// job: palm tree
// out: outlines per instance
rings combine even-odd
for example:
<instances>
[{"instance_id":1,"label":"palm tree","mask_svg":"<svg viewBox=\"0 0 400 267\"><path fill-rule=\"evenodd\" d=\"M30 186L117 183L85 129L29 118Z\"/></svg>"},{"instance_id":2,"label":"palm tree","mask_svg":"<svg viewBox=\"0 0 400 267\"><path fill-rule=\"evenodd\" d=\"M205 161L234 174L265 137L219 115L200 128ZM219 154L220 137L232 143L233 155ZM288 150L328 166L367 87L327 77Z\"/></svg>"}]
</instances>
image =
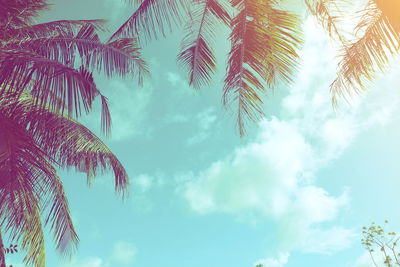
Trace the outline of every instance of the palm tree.
<instances>
[{"instance_id":1,"label":"palm tree","mask_svg":"<svg viewBox=\"0 0 400 267\"><path fill-rule=\"evenodd\" d=\"M165 35L168 30L186 21L186 34L177 60L188 72L188 83L195 88L210 84L216 69L215 50L212 46L216 38L216 26L228 25L230 32L231 49L228 55L227 72L223 89L223 103L235 109L237 125L241 136L245 134L246 121L256 121L263 116L262 95L266 92L266 88L273 89L279 81L291 82L299 61L298 51L302 44L300 17L280 7L281 1L277 0L142 0L134 2L138 7L131 17L115 32L111 39L122 37L136 37L143 43L153 38ZM315 16L333 38L337 40L343 51L336 78L331 86L332 100L335 105L338 96L345 96L364 89L366 81L373 79L376 70L383 70L390 58L390 54L398 54L399 44L400 17L397 13L400 7L399 1L387 0L370 0L365 8L356 13L360 20L350 39L341 25L341 21L347 22L347 17L343 14L354 2L347 0L304 0L309 12Z\"/></svg>"},{"instance_id":2,"label":"palm tree","mask_svg":"<svg viewBox=\"0 0 400 267\"><path fill-rule=\"evenodd\" d=\"M61 181L57 175L55 167L68 168L74 167L78 170L87 174L88 183L95 176L97 169L103 170L112 169L114 173L116 190L123 192L126 188L128 182L126 173L122 165L102 141L85 127L67 116L56 113L47 108L38 107L31 96L25 93L18 98L14 94L3 96L0 101L0 126L2 124L0 158L1 162L0 175L0 211L2 228L10 237L13 242L20 243L22 248L27 251L24 263L36 266L45 266L45 253L41 215L46 212L45 224L50 224L58 250L64 254L71 254L78 243L78 238L76 234L70 217L68 205Z\"/></svg>"},{"instance_id":3,"label":"palm tree","mask_svg":"<svg viewBox=\"0 0 400 267\"><path fill-rule=\"evenodd\" d=\"M140 84L148 72L136 40L132 38L120 38L107 42L101 42L97 32L102 30L104 22L100 20L56 21L34 25L35 16L48 7L46 0L0 0L0 26L2 30L0 34L0 237L5 236L22 247L27 253L24 259L25 264L40 267L45 266L45 251L43 233L43 225L49 224L53 234L57 249L64 255L70 255L76 247L78 240L70 215L67 201L61 180L57 175L57 168L73 168L87 174L88 183L95 177L97 171L113 170L116 192L125 193L128 182L127 173L117 158L103 142L90 131L76 120L84 112L90 112L94 100L99 96L102 104L102 129L105 134L110 134L111 120L107 99L97 88L92 73L98 71L109 77L116 76L136 76ZM0 260L4 261L3 251L0 249Z\"/></svg>"}]
</instances>

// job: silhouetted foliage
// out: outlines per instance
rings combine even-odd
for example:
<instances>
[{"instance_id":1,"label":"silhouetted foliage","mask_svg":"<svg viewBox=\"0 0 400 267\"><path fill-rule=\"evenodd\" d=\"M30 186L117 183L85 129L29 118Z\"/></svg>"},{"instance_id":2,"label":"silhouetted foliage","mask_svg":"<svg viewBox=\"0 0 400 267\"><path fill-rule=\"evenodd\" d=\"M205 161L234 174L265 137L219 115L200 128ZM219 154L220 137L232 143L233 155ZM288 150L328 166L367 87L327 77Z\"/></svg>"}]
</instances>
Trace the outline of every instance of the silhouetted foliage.
<instances>
[{"instance_id":1,"label":"silhouetted foliage","mask_svg":"<svg viewBox=\"0 0 400 267\"><path fill-rule=\"evenodd\" d=\"M264 116L263 107L263 96L269 89L273 89L279 81L288 83L292 81L300 59L298 53L303 43L300 18L282 7L281 0L202 0L198 1L180 0L131 0L130 3L138 7L132 15L115 33L112 37L137 37L140 41L165 36L166 30L179 27L182 21L186 23L187 34L182 42L178 60L188 74L188 84L197 89L202 86L210 86L217 67L215 48L219 34L217 26L219 25L230 32L231 49L228 54L227 72L223 89L223 103L234 111L239 132L242 137L245 133L247 121L257 121ZM355 4L352 0L304 0L305 5L338 44L341 50L337 76L330 86L333 104L337 104L337 97L346 98L365 89L366 83L374 78L376 72L384 70L392 56L399 52L400 42L400 17L398 13L400 2L392 0L369 0L367 5L357 12L345 12ZM354 18L358 22L354 30L349 33L346 24Z\"/></svg>"},{"instance_id":2,"label":"silhouetted foliage","mask_svg":"<svg viewBox=\"0 0 400 267\"><path fill-rule=\"evenodd\" d=\"M89 184L98 171L111 170L114 174L116 191L123 193L127 190L128 179L126 171L117 158L105 144L88 129L77 121L82 113L90 113L95 98L100 98L102 106L102 119L101 128L105 134L110 134L111 120L107 99L97 87L92 72L100 72L109 77L121 76L136 77L140 86L148 72L136 38L116 38L108 42L101 42L98 33L103 30L104 20L64 20L35 24L35 17L49 7L46 0L0 0L0 194L0 230L26 253L24 264L40 267L45 266L45 249L43 233L43 225L49 225L58 251L67 257L75 250L79 240L73 225L62 182L58 176L56 168L75 169L86 174ZM14 253L16 247L4 248L5 252Z\"/></svg>"}]
</instances>

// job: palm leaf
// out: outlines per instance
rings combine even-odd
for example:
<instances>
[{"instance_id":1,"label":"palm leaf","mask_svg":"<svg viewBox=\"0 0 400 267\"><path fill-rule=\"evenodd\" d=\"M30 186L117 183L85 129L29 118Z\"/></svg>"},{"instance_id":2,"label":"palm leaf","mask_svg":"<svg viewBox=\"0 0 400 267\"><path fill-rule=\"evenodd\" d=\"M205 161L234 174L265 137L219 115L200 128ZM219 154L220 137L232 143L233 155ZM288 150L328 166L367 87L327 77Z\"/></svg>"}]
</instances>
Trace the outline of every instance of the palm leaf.
<instances>
[{"instance_id":1,"label":"palm leaf","mask_svg":"<svg viewBox=\"0 0 400 267\"><path fill-rule=\"evenodd\" d=\"M0 93L5 94L15 90L21 92L29 88L35 97L36 101L35 105L42 106L49 105L53 111L63 113L66 106L69 115L73 114L79 117L83 108L87 113L90 109L95 96L99 93L93 80L87 79L84 72L66 66L58 62L30 52L6 50L0 50Z\"/></svg>"},{"instance_id":2,"label":"palm leaf","mask_svg":"<svg viewBox=\"0 0 400 267\"><path fill-rule=\"evenodd\" d=\"M75 62L75 52L78 51L84 64L89 70L94 71L94 70L104 72L108 78L115 75L123 76L128 75L134 76L137 75L140 84L148 73L147 66L142 57L140 49L136 40L131 38L126 38L107 43L101 43L94 26L90 25L84 25L77 34L73 35L70 32L46 38L32 38L22 41L8 43L5 48L11 50L28 50L52 60L58 61L68 66L73 67Z\"/></svg>"},{"instance_id":3,"label":"palm leaf","mask_svg":"<svg viewBox=\"0 0 400 267\"><path fill-rule=\"evenodd\" d=\"M2 14L0 17L0 25L2 29L7 29L12 28L23 27L28 25L32 23L34 18L42 11L48 8L47 0L3 0L0 6L0 14Z\"/></svg>"},{"instance_id":4,"label":"palm leaf","mask_svg":"<svg viewBox=\"0 0 400 267\"><path fill-rule=\"evenodd\" d=\"M19 40L19 41L23 40L27 38L39 38L56 36L61 34L64 35L73 34L81 28L81 27L89 25L94 27L98 30L104 30L103 26L106 20L60 20L58 21L54 21L38 24L32 25L28 25L23 27L6 29L0 33L0 39L7 41L13 40L14 41Z\"/></svg>"},{"instance_id":5,"label":"palm leaf","mask_svg":"<svg viewBox=\"0 0 400 267\"><path fill-rule=\"evenodd\" d=\"M70 211L68 206L68 202L64 191L62 182L57 175L47 176L43 177L43 185L45 194L42 198L48 197L43 204L51 206L49 212L45 221L45 224L51 223L51 229L53 232L57 250L58 250L64 255L70 256L77 246L79 240L74 228L70 215Z\"/></svg>"},{"instance_id":6,"label":"palm leaf","mask_svg":"<svg viewBox=\"0 0 400 267\"><path fill-rule=\"evenodd\" d=\"M271 87L275 86L276 78L280 78L286 82L291 81L291 77L297 65L298 56L296 51L302 43L302 39L300 38L299 21L296 16L287 12L273 8L277 1L265 1L233 0L231 5L240 11L231 23L232 31L230 38L232 43L231 50L229 54L228 71L225 81L223 100L224 104L227 105L236 102L237 108L237 126L242 137L245 133L246 120L256 121L264 115L262 105L263 103L260 94L265 92L265 82Z\"/></svg>"},{"instance_id":7,"label":"palm leaf","mask_svg":"<svg viewBox=\"0 0 400 267\"><path fill-rule=\"evenodd\" d=\"M338 96L346 98L354 93L364 90L366 82L372 80L377 70L383 71L386 68L391 55L397 54L399 50L400 36L392 26L385 15L379 10L374 1L370 1L360 22L356 28L356 32L363 34L360 38L349 45L343 48L342 60L339 63L336 80L331 84L332 100L334 105L336 105Z\"/></svg>"},{"instance_id":8,"label":"palm leaf","mask_svg":"<svg viewBox=\"0 0 400 267\"><path fill-rule=\"evenodd\" d=\"M40 211L39 202L43 201L47 195L56 195L51 200L52 206L57 207L57 211L51 210L52 219L58 223L53 228L56 237L61 236L60 240L57 240L57 247L63 252L62 248L67 248L71 246L75 246L77 242L76 234L73 227L65 197L63 193L61 184L51 184L47 181L57 178L56 171L48 161L48 157L42 149L38 147L34 139L26 129L18 123L23 117L21 117L23 110L12 101L8 101L8 105L2 105L0 111L0 124L6 127L2 132L2 156L0 162L0 167L3 183L1 187L2 195L0 202L3 209L0 210L2 221L1 226L6 220L5 228L15 242L21 242L22 246L27 252L24 262L36 266L44 266L45 257L44 254L44 244L42 226L40 219ZM61 243L63 247L59 247Z\"/></svg>"},{"instance_id":9,"label":"palm leaf","mask_svg":"<svg viewBox=\"0 0 400 267\"><path fill-rule=\"evenodd\" d=\"M200 1L193 1L193 10L191 14L191 19L187 24L186 29L188 33L182 41L181 50L180 54L178 56L178 62L188 71L189 77L189 85L193 85L193 87L197 89L204 85L209 85L212 77L216 70L216 61L213 50L211 47L216 36L217 30L217 25L221 22L228 25L230 20L230 17L224 6L223 6L215 0L204 0Z\"/></svg>"},{"instance_id":10,"label":"palm leaf","mask_svg":"<svg viewBox=\"0 0 400 267\"><path fill-rule=\"evenodd\" d=\"M351 5L351 1L347 0L305 0L305 2L309 12L316 17L320 24L321 24L331 37L340 41L342 45L346 45L348 42L339 24L345 21L345 16L339 11L343 11L347 7Z\"/></svg>"},{"instance_id":11,"label":"palm leaf","mask_svg":"<svg viewBox=\"0 0 400 267\"><path fill-rule=\"evenodd\" d=\"M0 101L1 105L8 109L15 108L23 109L24 116L19 119L19 124L26 127L44 153L61 167L68 168L73 167L82 172L86 173L89 182L96 174L98 170L102 171L111 170L114 172L115 182L115 188L117 192L126 192L128 181L127 173L118 159L106 145L86 127L67 117L51 112L50 110L40 109L33 105L33 101L29 95L23 95L17 102L8 100Z\"/></svg>"},{"instance_id":12,"label":"palm leaf","mask_svg":"<svg viewBox=\"0 0 400 267\"><path fill-rule=\"evenodd\" d=\"M143 37L148 40L153 38L157 38L160 34L165 37L167 30L171 31L173 26L179 26L178 24L187 12L187 0L143 0L137 9L127 21L111 36L110 40L115 40L122 37L132 37L139 38Z\"/></svg>"}]
</instances>

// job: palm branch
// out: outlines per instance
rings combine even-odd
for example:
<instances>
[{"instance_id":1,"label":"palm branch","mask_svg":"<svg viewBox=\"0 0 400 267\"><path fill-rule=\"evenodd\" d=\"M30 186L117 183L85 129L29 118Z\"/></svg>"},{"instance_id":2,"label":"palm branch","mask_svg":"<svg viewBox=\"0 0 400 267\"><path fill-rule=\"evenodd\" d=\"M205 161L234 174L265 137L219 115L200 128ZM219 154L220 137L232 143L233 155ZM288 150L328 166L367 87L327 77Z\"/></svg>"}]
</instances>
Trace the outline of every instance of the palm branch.
<instances>
[{"instance_id":1,"label":"palm branch","mask_svg":"<svg viewBox=\"0 0 400 267\"><path fill-rule=\"evenodd\" d=\"M0 14L3 14L0 17L0 25L2 25L4 29L20 27L28 26L28 25L32 24L34 18L42 11L50 7L46 0L2 0L0 7Z\"/></svg>"},{"instance_id":2,"label":"palm branch","mask_svg":"<svg viewBox=\"0 0 400 267\"><path fill-rule=\"evenodd\" d=\"M74 55L77 50L84 65L91 70L103 72L109 77L116 75L122 76L127 75L137 75L141 82L144 76L148 74L147 66L142 57L138 44L135 39L129 38L119 39L112 42L105 43L101 43L99 37L96 32L96 28L90 24L86 24L75 34L70 32L62 33L54 36L39 38L30 38L25 40L8 42L4 47L9 50L24 50L31 51L52 60L55 60L72 67L74 63Z\"/></svg>"},{"instance_id":3,"label":"palm branch","mask_svg":"<svg viewBox=\"0 0 400 267\"><path fill-rule=\"evenodd\" d=\"M341 12L351 5L351 1L347 0L305 0L305 3L309 12L316 17L318 21L324 28L332 38L340 41L342 45L347 45L347 40L343 31L339 24L343 22L344 18L344 14Z\"/></svg>"},{"instance_id":4,"label":"palm branch","mask_svg":"<svg viewBox=\"0 0 400 267\"><path fill-rule=\"evenodd\" d=\"M57 21L54 21L32 25L27 25L22 27L14 28L7 28L0 32L0 40L23 40L27 38L32 38L49 37L61 34L73 33L83 26L88 25L94 26L98 30L105 30L104 26L105 20L61 20Z\"/></svg>"},{"instance_id":5,"label":"palm branch","mask_svg":"<svg viewBox=\"0 0 400 267\"><path fill-rule=\"evenodd\" d=\"M365 83L373 79L377 70L383 71L387 66L392 54L397 54L399 50L400 38L399 32L395 30L388 18L383 11L379 9L375 1L370 1L365 9L361 20L356 28L356 32L362 34L361 37L343 48L342 58L339 64L336 80L331 84L332 100L336 105L338 96L346 97L365 88Z\"/></svg>"},{"instance_id":6,"label":"palm branch","mask_svg":"<svg viewBox=\"0 0 400 267\"><path fill-rule=\"evenodd\" d=\"M192 1L193 10L186 27L187 34L182 42L180 55L178 55L178 62L187 70L189 78L189 85L193 85L193 87L197 89L204 85L210 84L212 77L216 70L216 61L212 47L215 38L217 25L221 22L229 26L230 18L229 14L226 10L227 7L222 6L217 0L203 0L201 1Z\"/></svg>"},{"instance_id":7,"label":"palm branch","mask_svg":"<svg viewBox=\"0 0 400 267\"><path fill-rule=\"evenodd\" d=\"M97 170L103 171L111 169L114 173L116 191L124 193L127 187L128 177L122 165L105 144L85 127L65 116L55 113L48 109L40 109L34 105L32 97L28 94L23 94L18 100L11 94L0 99L0 122L6 129L1 132L0 153L0 214L1 224L14 242L21 242L23 247L27 252L24 263L36 266L44 266L44 245L40 215L47 209L48 213L45 220L45 224L50 224L58 250L65 255L70 255L75 248L78 241L69 213L69 209L62 184L52 164L65 168L75 167L79 171L86 172L89 182L94 178Z\"/></svg>"},{"instance_id":8,"label":"palm branch","mask_svg":"<svg viewBox=\"0 0 400 267\"><path fill-rule=\"evenodd\" d=\"M131 38L126 38L106 43L101 43L91 20L90 22L78 22L83 24L77 33L67 30L50 37L29 38L22 40L12 40L6 43L0 50L0 93L6 91L11 88L15 88L21 92L29 90L35 92L36 102L45 105L49 105L55 111L62 112L66 109L69 115L80 116L82 109L89 113L93 101L96 96L100 95L102 99L102 129L108 135L110 131L111 121L106 98L97 90L91 71L101 71L110 77L115 76L137 75L139 84L143 83L144 76L148 75L148 69L135 40ZM79 53L83 66L78 69L74 69L75 61L75 51Z\"/></svg>"},{"instance_id":9,"label":"palm branch","mask_svg":"<svg viewBox=\"0 0 400 267\"><path fill-rule=\"evenodd\" d=\"M6 236L19 243L27 253L24 262L37 267L45 267L45 254L42 218L44 214L44 225L49 225L57 248L63 255L70 255L76 247L78 240L72 222L62 183L57 175L55 167L68 168L72 167L87 174L89 184L98 171L112 170L115 178L115 190L125 194L128 181L127 173L117 158L103 142L85 127L71 118L78 117L82 111L89 112L95 98L100 96L102 104L102 130L109 133L111 121L107 100L96 87L92 72L96 71L105 73L107 77L116 76L137 75L140 84L148 72L146 64L142 58L136 39L130 38L115 39L106 43L102 43L96 32L102 29L102 20L58 21L32 25L37 14L47 7L46 0L2 0L0 7L2 32L0 36L0 124L2 128L0 132L0 228L5 231Z\"/></svg>"},{"instance_id":10,"label":"palm branch","mask_svg":"<svg viewBox=\"0 0 400 267\"><path fill-rule=\"evenodd\" d=\"M44 245L40 214L43 208L51 203L51 207L47 221L51 220L57 247L62 253L71 253L78 240L69 213L68 205L61 184L51 163L54 162L39 145L32 134L20 121L24 119L24 109L16 102L9 98L6 104L2 99L0 111L0 124L8 128L2 130L2 156L0 162L0 167L2 180L0 201L2 209L0 211L1 224L14 242L21 242L22 246L27 252L24 262L36 266L44 266Z\"/></svg>"},{"instance_id":11,"label":"palm branch","mask_svg":"<svg viewBox=\"0 0 400 267\"><path fill-rule=\"evenodd\" d=\"M231 23L232 31L230 38L232 45L229 55L228 68L228 72L225 81L223 101L225 105L236 102L237 108L237 126L242 137L245 133L246 120L256 121L263 116L262 99L260 93L265 93L265 82L271 89L275 85L277 77L286 82L291 81L291 77L296 68L298 57L297 50L301 44L299 21L295 15L275 8L276 1L232 0L232 6L238 9L238 13Z\"/></svg>"},{"instance_id":12,"label":"palm branch","mask_svg":"<svg viewBox=\"0 0 400 267\"><path fill-rule=\"evenodd\" d=\"M181 22L182 17L187 14L187 0L144 0L138 2L141 3L129 19L111 36L110 40L115 40L119 38L133 37L135 38L149 40L153 38L157 38L160 35L165 36L167 31L171 31L173 27L179 26L178 23Z\"/></svg>"}]
</instances>

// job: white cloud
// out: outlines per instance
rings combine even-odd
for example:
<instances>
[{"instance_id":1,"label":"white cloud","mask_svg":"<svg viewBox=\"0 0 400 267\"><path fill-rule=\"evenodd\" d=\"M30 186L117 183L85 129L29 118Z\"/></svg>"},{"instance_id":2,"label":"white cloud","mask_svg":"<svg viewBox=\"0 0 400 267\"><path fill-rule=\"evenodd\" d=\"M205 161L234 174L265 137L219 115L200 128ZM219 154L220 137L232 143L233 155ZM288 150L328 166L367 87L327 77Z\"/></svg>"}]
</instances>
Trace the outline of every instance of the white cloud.
<instances>
[{"instance_id":1,"label":"white cloud","mask_svg":"<svg viewBox=\"0 0 400 267\"><path fill-rule=\"evenodd\" d=\"M174 92L180 95L186 96L184 95L190 95L194 94L194 90L193 89L189 87L188 82L179 74L175 72L166 72L165 76L168 82L174 87L176 88L170 92Z\"/></svg>"},{"instance_id":2,"label":"white cloud","mask_svg":"<svg viewBox=\"0 0 400 267\"><path fill-rule=\"evenodd\" d=\"M209 137L210 133L210 127L216 122L217 118L214 108L209 108L201 112L191 119L192 120L198 123L198 129L196 129L196 134L187 139L186 143L188 144L186 145L194 145L199 143L203 141Z\"/></svg>"},{"instance_id":3,"label":"white cloud","mask_svg":"<svg viewBox=\"0 0 400 267\"><path fill-rule=\"evenodd\" d=\"M67 263L62 264L61 266L64 267L103 267L110 266L104 262L104 260L98 257L89 257L91 258L79 259L74 259Z\"/></svg>"},{"instance_id":4,"label":"white cloud","mask_svg":"<svg viewBox=\"0 0 400 267\"><path fill-rule=\"evenodd\" d=\"M256 140L237 149L225 158L217 161L201 172L188 175L189 181L181 191L192 210L201 214L216 212L228 213L234 216L245 216L250 215L269 220L275 221L282 235L281 241L287 251L295 249L306 252L321 253L332 253L349 246L354 234L351 230L336 226L328 226L336 219L342 208L349 203L347 190L337 196L333 196L324 189L316 185L316 177L321 169L338 157L350 146L357 136L369 129L390 122L399 110L400 95L392 88L387 88L388 78L394 84L399 84L399 69L390 72L384 78L376 80L374 87L383 87L378 91L374 90L353 101L352 106L343 105L341 109L334 111L330 103L329 86L335 76L335 59L336 51L330 47L328 39L323 32L315 27L316 23L311 18L305 21L306 43L301 55L304 61L300 69L296 83L282 102L282 117L266 119L260 123L260 130Z\"/></svg>"},{"instance_id":5,"label":"white cloud","mask_svg":"<svg viewBox=\"0 0 400 267\"><path fill-rule=\"evenodd\" d=\"M132 264L134 261L136 257L137 251L136 247L132 244L128 242L122 241L118 241L114 246L112 257L113 262L125 265Z\"/></svg>"},{"instance_id":6,"label":"white cloud","mask_svg":"<svg viewBox=\"0 0 400 267\"><path fill-rule=\"evenodd\" d=\"M295 248L310 252L328 253L350 245L346 240L352 236L351 230L333 228L325 229L316 226L324 222L329 222L336 218L340 210L348 201L347 193L343 192L339 197L332 196L323 189L312 184L310 179L318 168L317 164L321 159L316 153L311 144L307 143L302 134L293 124L275 119L264 121L261 126L262 132L256 142L236 150L233 155L214 164L197 176L193 177L184 190L184 196L193 210L202 214L214 212L222 212L234 215L243 216L250 215L272 220L277 222L278 227L283 234L281 241L287 248ZM324 235L323 245L313 241L315 234ZM304 240L309 240L306 247Z\"/></svg>"},{"instance_id":7,"label":"white cloud","mask_svg":"<svg viewBox=\"0 0 400 267\"><path fill-rule=\"evenodd\" d=\"M289 253L285 252L286 253L280 253L278 257L276 258L271 258L261 259L257 261L255 265L261 264L264 267L282 267L286 265L288 263Z\"/></svg>"},{"instance_id":8,"label":"white cloud","mask_svg":"<svg viewBox=\"0 0 400 267\"><path fill-rule=\"evenodd\" d=\"M146 174L142 174L137 177L133 179L134 187L138 188L140 192L144 193L149 191L152 187L154 183L154 179L153 177Z\"/></svg>"},{"instance_id":9,"label":"white cloud","mask_svg":"<svg viewBox=\"0 0 400 267\"><path fill-rule=\"evenodd\" d=\"M123 241L119 241L114 244L112 254L106 257L102 258L96 256L92 257L78 258L72 258L71 260L63 262L59 267L106 267L115 266L116 264L125 265L131 265L135 260L137 254L137 250L136 246L131 243Z\"/></svg>"}]
</instances>

